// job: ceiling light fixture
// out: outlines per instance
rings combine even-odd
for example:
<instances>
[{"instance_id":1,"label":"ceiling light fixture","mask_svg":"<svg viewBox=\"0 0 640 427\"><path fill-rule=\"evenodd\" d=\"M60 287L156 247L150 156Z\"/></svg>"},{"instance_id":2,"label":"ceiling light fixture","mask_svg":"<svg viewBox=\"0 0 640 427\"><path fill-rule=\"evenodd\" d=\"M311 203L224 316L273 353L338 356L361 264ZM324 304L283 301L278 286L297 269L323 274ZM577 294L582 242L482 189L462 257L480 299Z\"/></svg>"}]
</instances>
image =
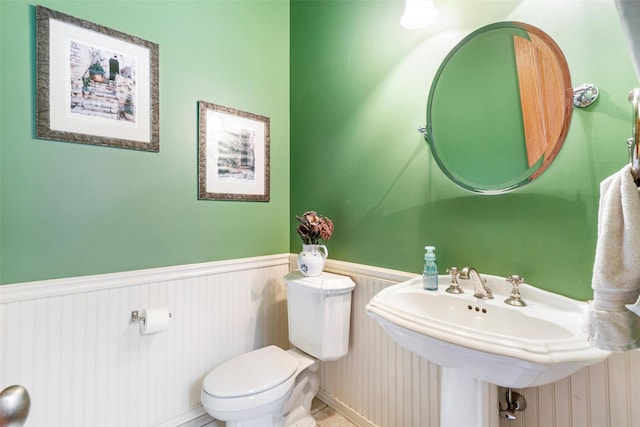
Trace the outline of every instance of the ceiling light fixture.
<instances>
[{"instance_id":1,"label":"ceiling light fixture","mask_svg":"<svg viewBox=\"0 0 640 427\"><path fill-rule=\"evenodd\" d=\"M433 0L406 0L405 10L400 22L403 27L409 29L415 29L427 27L434 22L438 16L438 12L434 5Z\"/></svg>"}]
</instances>

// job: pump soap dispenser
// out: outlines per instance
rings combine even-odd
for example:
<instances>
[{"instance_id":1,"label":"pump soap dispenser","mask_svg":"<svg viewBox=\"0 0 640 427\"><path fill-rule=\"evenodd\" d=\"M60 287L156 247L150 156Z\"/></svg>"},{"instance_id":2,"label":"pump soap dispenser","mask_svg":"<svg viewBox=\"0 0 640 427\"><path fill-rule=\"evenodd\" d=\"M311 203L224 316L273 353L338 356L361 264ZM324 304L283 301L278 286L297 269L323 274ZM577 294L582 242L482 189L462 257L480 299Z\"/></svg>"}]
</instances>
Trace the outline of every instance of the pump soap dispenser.
<instances>
[{"instance_id":1,"label":"pump soap dispenser","mask_svg":"<svg viewBox=\"0 0 640 427\"><path fill-rule=\"evenodd\" d=\"M423 278L423 290L430 290L434 291L438 289L438 272L435 251L435 246L426 246L425 249L424 263Z\"/></svg>"}]
</instances>

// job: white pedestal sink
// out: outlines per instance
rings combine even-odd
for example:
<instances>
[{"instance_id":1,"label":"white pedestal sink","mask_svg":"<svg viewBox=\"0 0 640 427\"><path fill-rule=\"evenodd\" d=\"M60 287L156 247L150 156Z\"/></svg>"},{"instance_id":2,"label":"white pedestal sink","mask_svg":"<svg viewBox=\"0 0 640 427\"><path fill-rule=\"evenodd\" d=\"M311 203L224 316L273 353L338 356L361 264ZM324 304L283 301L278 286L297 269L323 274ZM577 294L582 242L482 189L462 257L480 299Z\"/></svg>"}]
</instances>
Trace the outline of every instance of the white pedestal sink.
<instances>
[{"instance_id":1,"label":"white pedestal sink","mask_svg":"<svg viewBox=\"0 0 640 427\"><path fill-rule=\"evenodd\" d=\"M503 303L511 292L511 286L505 278L482 274L494 295L493 300L481 300L474 297L472 286L464 280L458 280L465 294L456 295L445 292L450 280L450 276L440 276L438 291L423 291L421 277L387 287L371 299L365 309L398 344L443 367L441 406L441 427L461 426L461 411L468 411L476 420L473 425L489 425L487 420L491 411L498 411L485 405L488 384L516 388L539 386L567 377L583 367L602 361L611 353L591 347L583 328L588 304L524 284L520 285L520 292L527 306L516 307ZM457 394L458 398L453 403L449 399ZM454 419L448 421L447 416L452 413ZM466 390L451 391L452 387ZM455 384L467 381L465 386ZM467 394L462 400L459 393Z\"/></svg>"}]
</instances>

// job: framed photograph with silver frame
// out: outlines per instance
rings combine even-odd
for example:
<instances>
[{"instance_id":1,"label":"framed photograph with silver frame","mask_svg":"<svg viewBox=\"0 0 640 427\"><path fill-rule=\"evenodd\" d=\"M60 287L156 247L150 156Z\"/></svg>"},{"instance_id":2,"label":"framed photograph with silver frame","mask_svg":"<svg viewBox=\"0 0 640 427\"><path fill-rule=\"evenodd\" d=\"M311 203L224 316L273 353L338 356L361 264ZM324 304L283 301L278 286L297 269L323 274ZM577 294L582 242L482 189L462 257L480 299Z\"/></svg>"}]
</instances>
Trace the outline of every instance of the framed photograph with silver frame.
<instances>
[{"instance_id":1,"label":"framed photograph with silver frame","mask_svg":"<svg viewBox=\"0 0 640 427\"><path fill-rule=\"evenodd\" d=\"M157 44L41 6L36 6L36 137L78 143L159 152L159 48Z\"/></svg>"},{"instance_id":2,"label":"framed photograph with silver frame","mask_svg":"<svg viewBox=\"0 0 640 427\"><path fill-rule=\"evenodd\" d=\"M245 201L270 201L270 118L263 116L199 100L199 166L198 170L199 192L199 199Z\"/></svg>"}]
</instances>

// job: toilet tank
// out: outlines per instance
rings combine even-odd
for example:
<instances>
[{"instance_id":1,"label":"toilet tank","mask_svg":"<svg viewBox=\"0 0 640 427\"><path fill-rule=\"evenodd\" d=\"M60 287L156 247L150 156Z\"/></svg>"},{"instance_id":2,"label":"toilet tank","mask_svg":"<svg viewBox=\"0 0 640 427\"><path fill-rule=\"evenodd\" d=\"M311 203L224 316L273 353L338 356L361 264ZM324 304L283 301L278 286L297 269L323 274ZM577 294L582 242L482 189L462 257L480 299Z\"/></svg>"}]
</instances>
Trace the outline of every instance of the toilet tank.
<instances>
[{"instance_id":1,"label":"toilet tank","mask_svg":"<svg viewBox=\"0 0 640 427\"><path fill-rule=\"evenodd\" d=\"M320 360L327 361L339 359L347 354L348 348L350 325L351 297L355 284L349 277L325 272L315 277L305 277L298 270L286 275L289 338L290 342L299 349Z\"/></svg>"}]
</instances>

